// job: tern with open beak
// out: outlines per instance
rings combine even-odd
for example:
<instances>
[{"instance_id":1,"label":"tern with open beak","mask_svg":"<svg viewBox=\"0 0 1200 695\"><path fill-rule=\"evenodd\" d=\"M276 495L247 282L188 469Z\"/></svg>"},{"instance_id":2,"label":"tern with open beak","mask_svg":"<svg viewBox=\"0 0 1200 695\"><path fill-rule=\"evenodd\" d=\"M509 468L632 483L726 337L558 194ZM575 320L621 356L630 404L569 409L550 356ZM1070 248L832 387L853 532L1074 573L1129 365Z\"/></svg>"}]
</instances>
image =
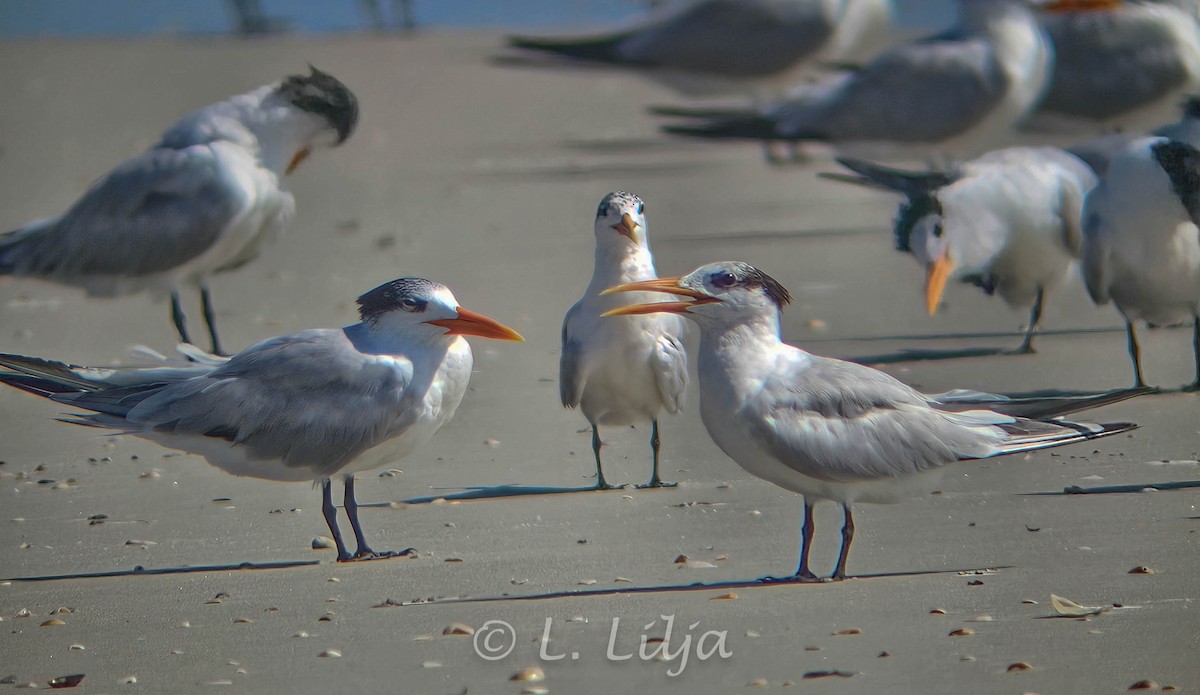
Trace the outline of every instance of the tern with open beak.
<instances>
[{"instance_id":1,"label":"tern with open beak","mask_svg":"<svg viewBox=\"0 0 1200 695\"><path fill-rule=\"evenodd\" d=\"M452 418L467 389L473 362L466 335L521 342L517 332L484 316L461 308L448 287L425 279L409 277L389 282L358 297L361 322L339 329L312 329L263 341L226 360L209 360L179 368L105 369L72 366L31 357L0 354L0 383L87 411L64 421L143 437L167 447L201 455L211 464L234 475L279 481L315 481L322 489L324 517L337 547L339 562L407 554L371 550L360 526L353 474L393 462L419 447ZM344 505L358 548L351 555L340 533L331 496L331 478L340 474L344 482Z\"/></svg>"},{"instance_id":2,"label":"tern with open beak","mask_svg":"<svg viewBox=\"0 0 1200 695\"><path fill-rule=\"evenodd\" d=\"M173 322L182 342L191 343L178 291L182 285L197 286L214 353L221 353L207 277L239 267L256 257L263 242L280 234L294 214L294 198L282 181L316 148L342 144L352 133L358 120L357 98L341 81L313 67L309 75L297 75L202 108L182 117L147 151L123 162L97 182L61 216L38 221L0 236L0 275L26 276L83 288L91 296L118 296L146 290L169 295Z\"/></svg>"},{"instance_id":3,"label":"tern with open beak","mask_svg":"<svg viewBox=\"0 0 1200 695\"><path fill-rule=\"evenodd\" d=\"M564 407L580 409L591 426L598 489L610 488L602 472L599 426L622 426L651 423L652 473L646 487L663 486L658 472L660 447L657 418L661 410L676 414L682 404L688 381L686 352L682 343L687 323L677 316L631 316L617 320L603 319L602 313L630 302L630 298L602 295L603 290L616 284L653 279L656 275L647 234L644 202L634 194L616 191L602 199L595 218L595 262L592 278L582 298L568 310L563 322L560 367L560 395ZM661 297L653 294L633 297L632 301L653 301Z\"/></svg>"},{"instance_id":4,"label":"tern with open beak","mask_svg":"<svg viewBox=\"0 0 1200 695\"><path fill-rule=\"evenodd\" d=\"M832 578L843 579L854 529L851 505L856 502L890 503L930 488L942 467L956 461L991 457L1083 441L1133 429L1129 423L1098 425L1056 419L1062 414L1119 400L1138 393L1127 391L1087 398L1018 401L976 392L956 392L928 397L880 371L857 364L816 356L780 340L780 312L791 296L778 281L744 262L723 262L704 265L686 276L625 284L611 288L610 292L667 292L685 299L681 301L630 305L607 312L609 316L659 314L687 316L701 327L698 365L701 417L714 442L729 456L751 474L805 497L799 569L786 580L816 581L807 561L813 534L813 503L824 499L839 503L843 511L842 545Z\"/></svg>"}]
</instances>

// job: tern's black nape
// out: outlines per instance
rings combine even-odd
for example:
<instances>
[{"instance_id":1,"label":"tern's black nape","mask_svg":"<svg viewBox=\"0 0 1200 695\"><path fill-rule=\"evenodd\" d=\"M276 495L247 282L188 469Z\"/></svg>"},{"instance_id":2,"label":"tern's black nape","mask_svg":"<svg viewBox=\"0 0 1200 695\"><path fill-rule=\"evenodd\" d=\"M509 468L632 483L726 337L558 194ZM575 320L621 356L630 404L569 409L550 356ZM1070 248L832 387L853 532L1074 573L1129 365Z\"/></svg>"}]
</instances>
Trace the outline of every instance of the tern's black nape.
<instances>
[{"instance_id":1,"label":"tern's black nape","mask_svg":"<svg viewBox=\"0 0 1200 695\"><path fill-rule=\"evenodd\" d=\"M418 313L424 310L430 295L443 286L433 281L417 277L405 277L388 282L365 293L357 299L361 320L365 323L373 323L384 314L397 309Z\"/></svg>"},{"instance_id":2,"label":"tern's black nape","mask_svg":"<svg viewBox=\"0 0 1200 695\"><path fill-rule=\"evenodd\" d=\"M898 208L893 227L893 240L894 248L899 252L912 253L911 237L914 229L919 221L930 215L941 217L943 213L941 204L934 190L924 192L910 192Z\"/></svg>"},{"instance_id":3,"label":"tern's black nape","mask_svg":"<svg viewBox=\"0 0 1200 695\"><path fill-rule=\"evenodd\" d=\"M292 75L283 80L277 92L298 108L325 118L338 132L338 144L344 142L354 131L358 118L358 104L356 96L348 87L336 78L310 65L311 75Z\"/></svg>"}]
</instances>

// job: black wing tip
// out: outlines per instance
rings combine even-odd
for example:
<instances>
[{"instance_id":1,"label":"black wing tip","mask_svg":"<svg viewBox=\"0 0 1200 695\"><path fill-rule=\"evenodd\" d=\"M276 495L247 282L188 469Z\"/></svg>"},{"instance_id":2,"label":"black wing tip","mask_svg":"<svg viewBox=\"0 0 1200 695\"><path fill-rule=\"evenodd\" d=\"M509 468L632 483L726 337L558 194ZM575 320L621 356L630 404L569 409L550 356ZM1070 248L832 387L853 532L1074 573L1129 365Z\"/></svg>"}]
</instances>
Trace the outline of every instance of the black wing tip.
<instances>
[{"instance_id":1,"label":"black wing tip","mask_svg":"<svg viewBox=\"0 0 1200 695\"><path fill-rule=\"evenodd\" d=\"M616 52L617 45L624 36L620 35L600 37L560 38L511 35L506 37L507 45L512 48L548 53L577 60L606 63L622 62Z\"/></svg>"},{"instance_id":2,"label":"black wing tip","mask_svg":"<svg viewBox=\"0 0 1200 695\"><path fill-rule=\"evenodd\" d=\"M778 133L773 122L765 117L756 116L754 117L738 118L693 125L665 125L660 127L661 131L668 134L705 139L713 139L772 140L802 140L802 137L782 136Z\"/></svg>"}]
</instances>

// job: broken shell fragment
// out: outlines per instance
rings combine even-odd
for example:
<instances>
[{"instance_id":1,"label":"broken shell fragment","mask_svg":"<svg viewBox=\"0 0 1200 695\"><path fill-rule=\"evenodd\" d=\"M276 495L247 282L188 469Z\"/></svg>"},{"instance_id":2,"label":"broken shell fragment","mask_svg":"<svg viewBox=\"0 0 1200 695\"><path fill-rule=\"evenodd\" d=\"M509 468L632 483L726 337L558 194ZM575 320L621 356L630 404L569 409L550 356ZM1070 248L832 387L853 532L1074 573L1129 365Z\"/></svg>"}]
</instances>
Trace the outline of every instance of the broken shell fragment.
<instances>
[{"instance_id":1,"label":"broken shell fragment","mask_svg":"<svg viewBox=\"0 0 1200 695\"><path fill-rule=\"evenodd\" d=\"M960 628L950 632L948 636L970 636L975 634L974 630L970 628Z\"/></svg>"},{"instance_id":2,"label":"broken shell fragment","mask_svg":"<svg viewBox=\"0 0 1200 695\"><path fill-rule=\"evenodd\" d=\"M1027 671L1032 669L1032 667L1029 663L1025 662L1014 662L1007 667L1006 671L1010 672Z\"/></svg>"},{"instance_id":3,"label":"broken shell fragment","mask_svg":"<svg viewBox=\"0 0 1200 695\"><path fill-rule=\"evenodd\" d=\"M535 666L520 669L514 675L510 677L509 681L534 682L539 682L545 680L545 674L542 668Z\"/></svg>"},{"instance_id":4,"label":"broken shell fragment","mask_svg":"<svg viewBox=\"0 0 1200 695\"><path fill-rule=\"evenodd\" d=\"M475 633L475 629L471 626L463 623L453 623L442 630L442 635L472 635Z\"/></svg>"}]
</instances>

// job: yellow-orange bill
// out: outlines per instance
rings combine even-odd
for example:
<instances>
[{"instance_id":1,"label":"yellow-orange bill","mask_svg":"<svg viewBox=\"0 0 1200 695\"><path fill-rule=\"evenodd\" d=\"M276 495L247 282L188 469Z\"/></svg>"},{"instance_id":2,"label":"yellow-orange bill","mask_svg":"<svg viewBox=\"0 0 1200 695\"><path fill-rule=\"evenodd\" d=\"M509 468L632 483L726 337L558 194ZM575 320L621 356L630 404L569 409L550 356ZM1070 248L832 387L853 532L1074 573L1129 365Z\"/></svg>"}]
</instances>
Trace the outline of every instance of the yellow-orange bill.
<instances>
[{"instance_id":1,"label":"yellow-orange bill","mask_svg":"<svg viewBox=\"0 0 1200 695\"><path fill-rule=\"evenodd\" d=\"M644 291L653 292L660 292L695 298L706 297L703 294L680 286L679 283L682 278L678 277L668 277L622 284L603 290L600 294L604 295L622 292Z\"/></svg>"},{"instance_id":2,"label":"yellow-orange bill","mask_svg":"<svg viewBox=\"0 0 1200 695\"><path fill-rule=\"evenodd\" d=\"M1109 10L1119 8L1123 4L1122 0L1050 0L1039 6L1043 11L1054 13L1079 12Z\"/></svg>"},{"instance_id":3,"label":"yellow-orange bill","mask_svg":"<svg viewBox=\"0 0 1200 695\"><path fill-rule=\"evenodd\" d=\"M448 329L448 335L468 335L508 341L524 342L524 338L514 330L486 316L458 307L457 312L459 317L452 319L444 319L429 321L430 324Z\"/></svg>"},{"instance_id":4,"label":"yellow-orange bill","mask_svg":"<svg viewBox=\"0 0 1200 695\"><path fill-rule=\"evenodd\" d=\"M304 147L297 150L290 161L285 171L285 175L291 175L300 165L311 153L311 149L307 147Z\"/></svg>"},{"instance_id":5,"label":"yellow-orange bill","mask_svg":"<svg viewBox=\"0 0 1200 695\"><path fill-rule=\"evenodd\" d=\"M954 264L947 254L943 254L927 268L925 290L926 307L929 315L935 315L942 297L945 286L953 270Z\"/></svg>"},{"instance_id":6,"label":"yellow-orange bill","mask_svg":"<svg viewBox=\"0 0 1200 695\"><path fill-rule=\"evenodd\" d=\"M657 313L685 313L689 307L694 306L699 302L689 301L685 302L661 302L634 304L619 307L602 313L601 317L611 317L623 315L639 315Z\"/></svg>"},{"instance_id":7,"label":"yellow-orange bill","mask_svg":"<svg viewBox=\"0 0 1200 695\"><path fill-rule=\"evenodd\" d=\"M624 213L622 217L621 222L613 227L621 234L630 239L632 243L638 244L638 230L640 225L627 213Z\"/></svg>"}]
</instances>

